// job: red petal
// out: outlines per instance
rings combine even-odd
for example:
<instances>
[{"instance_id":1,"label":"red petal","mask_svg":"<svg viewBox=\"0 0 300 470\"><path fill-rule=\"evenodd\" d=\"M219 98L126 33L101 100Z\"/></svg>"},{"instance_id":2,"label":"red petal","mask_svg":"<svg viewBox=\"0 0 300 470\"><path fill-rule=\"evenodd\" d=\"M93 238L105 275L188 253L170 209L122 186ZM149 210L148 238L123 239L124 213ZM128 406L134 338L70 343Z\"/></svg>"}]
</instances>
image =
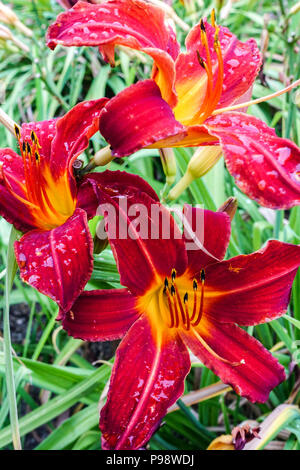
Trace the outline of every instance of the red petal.
<instances>
[{"instance_id":1,"label":"red petal","mask_svg":"<svg viewBox=\"0 0 300 470\"><path fill-rule=\"evenodd\" d=\"M68 169L72 175L72 164L79 154L83 152L88 145L89 139L99 130L99 118L103 108L109 99L102 97L101 99L82 102L73 107L70 111L60 118L46 121L26 123L22 125L22 139L30 140L31 131L34 130L38 138L41 147L40 152L41 156L49 162L52 175L58 177Z\"/></svg>"},{"instance_id":2,"label":"red petal","mask_svg":"<svg viewBox=\"0 0 300 470\"><path fill-rule=\"evenodd\" d=\"M185 134L185 128L178 122L175 119L172 111L168 104L162 99L160 89L153 80L145 80L131 86L121 92L115 97L109 101L101 116L100 123L100 132L110 144L115 156L126 156L144 147L149 146L157 141L176 136L175 142L181 139Z\"/></svg>"},{"instance_id":3,"label":"red petal","mask_svg":"<svg viewBox=\"0 0 300 470\"><path fill-rule=\"evenodd\" d=\"M150 197L144 192L132 186L126 187L116 185L113 189L109 187L98 186L97 189L100 206L99 213L105 215L106 221L106 229L113 252L116 259L122 285L128 287L132 293L142 295L155 281L160 283L165 276L170 275L172 268L176 269L178 276L185 271L187 264L187 257L181 233L169 211L158 202Z\"/></svg>"},{"instance_id":4,"label":"red petal","mask_svg":"<svg viewBox=\"0 0 300 470\"><path fill-rule=\"evenodd\" d=\"M239 113L232 112L222 114L207 120L204 125L211 134L219 138L221 143L229 172L234 176L236 183L244 193L264 206L276 209L288 209L300 203L300 149L291 141L277 137L274 130L255 117Z\"/></svg>"},{"instance_id":5,"label":"red petal","mask_svg":"<svg viewBox=\"0 0 300 470\"><path fill-rule=\"evenodd\" d=\"M95 216L98 208L99 202L97 188L105 187L110 191L116 191L120 194L128 194L128 188L132 188L146 193L154 200L159 201L158 196L149 184L139 176L122 171L110 171L108 170L103 172L87 174L83 179L78 189L77 202L77 207L84 209L87 213L89 219Z\"/></svg>"},{"instance_id":6,"label":"red petal","mask_svg":"<svg viewBox=\"0 0 300 470\"><path fill-rule=\"evenodd\" d=\"M27 200L27 197L22 186L24 182L24 168L22 158L12 150L8 148L0 149L0 215L4 217L7 221L15 226L20 231L24 232L35 228L35 222L28 205L25 204L11 193L7 188L6 180L10 186L13 192L23 199Z\"/></svg>"},{"instance_id":7,"label":"red petal","mask_svg":"<svg viewBox=\"0 0 300 470\"><path fill-rule=\"evenodd\" d=\"M136 298L126 289L110 289L98 291L86 291L81 294L73 305L72 310L63 316L62 325L69 335L88 341L107 341L121 338L138 318L139 314L135 309Z\"/></svg>"},{"instance_id":8,"label":"red petal","mask_svg":"<svg viewBox=\"0 0 300 470\"><path fill-rule=\"evenodd\" d=\"M300 262L300 246L288 244L273 240L268 242L264 248L249 255L242 255L220 263L209 266L206 270L205 285L207 296L205 300L205 310L210 317L222 322L231 322L243 325L253 325L273 320L286 312L290 297L290 290Z\"/></svg>"},{"instance_id":9,"label":"red petal","mask_svg":"<svg viewBox=\"0 0 300 470\"><path fill-rule=\"evenodd\" d=\"M194 208L187 204L184 204L184 238L188 255L188 264L190 272L193 276L206 266L223 259L226 253L230 238L231 230L231 223L230 218L226 213L220 212L215 212L198 208Z\"/></svg>"},{"instance_id":10,"label":"red petal","mask_svg":"<svg viewBox=\"0 0 300 470\"><path fill-rule=\"evenodd\" d=\"M44 294L55 300L63 311L68 311L77 297L80 293L91 276L93 264L93 257L92 253L93 247L92 239L87 224L87 220L85 212L81 209L77 209L72 217L69 218L66 223L50 231L41 231L37 230L31 231L24 235L20 240L15 243L15 249L16 257L20 270L21 278Z\"/></svg>"},{"instance_id":11,"label":"red petal","mask_svg":"<svg viewBox=\"0 0 300 470\"><path fill-rule=\"evenodd\" d=\"M259 70L261 63L261 58L255 40L251 39L245 42L238 41L235 35L230 32L227 28L221 26L219 32L219 37L224 65L223 86L223 91L217 108L227 106L235 101L247 91L252 84ZM201 41L200 26L198 25L191 30L186 39L186 43L187 53L181 53L176 62L176 89L178 96L178 104L174 111L177 119L185 124L189 122L199 109L204 99L207 85L207 76L205 71L199 63L197 51L203 59L207 62L207 56L205 48ZM213 69L214 83L216 82L218 67L217 55L214 49L214 40L215 28L205 21L205 25L211 58L213 63Z\"/></svg>"},{"instance_id":12,"label":"red petal","mask_svg":"<svg viewBox=\"0 0 300 470\"><path fill-rule=\"evenodd\" d=\"M166 23L164 10L150 3L139 0L116 0L97 5L79 2L70 10L59 15L55 23L49 27L47 38L47 45L53 50L58 43L67 46L99 46L103 57L114 65L114 47L119 44L147 53L153 58L160 74L158 81L164 84L164 99L172 105L176 104L176 95L173 88L175 73L175 69L173 57L178 51L178 46L172 30Z\"/></svg>"},{"instance_id":13,"label":"red petal","mask_svg":"<svg viewBox=\"0 0 300 470\"><path fill-rule=\"evenodd\" d=\"M153 330L146 317L142 317L132 327L123 340L117 351L116 358L112 374L107 402L101 413L100 426L102 433L103 449L136 450L148 441L159 425L167 410L183 393L184 385L184 379L190 368L189 353L178 336L168 337L160 330Z\"/></svg>"},{"instance_id":14,"label":"red petal","mask_svg":"<svg viewBox=\"0 0 300 470\"><path fill-rule=\"evenodd\" d=\"M187 332L181 330L180 335L187 345L198 358L218 376L220 377L223 382L232 386L236 392L253 402L265 402L268 398L270 391L285 379L284 369L272 355L256 340L240 328L233 324L227 324L215 322L210 322L207 318L203 318L197 330ZM226 363L216 357L201 344L201 338L219 356L231 362L238 362L243 361L243 363L234 366Z\"/></svg>"}]
</instances>

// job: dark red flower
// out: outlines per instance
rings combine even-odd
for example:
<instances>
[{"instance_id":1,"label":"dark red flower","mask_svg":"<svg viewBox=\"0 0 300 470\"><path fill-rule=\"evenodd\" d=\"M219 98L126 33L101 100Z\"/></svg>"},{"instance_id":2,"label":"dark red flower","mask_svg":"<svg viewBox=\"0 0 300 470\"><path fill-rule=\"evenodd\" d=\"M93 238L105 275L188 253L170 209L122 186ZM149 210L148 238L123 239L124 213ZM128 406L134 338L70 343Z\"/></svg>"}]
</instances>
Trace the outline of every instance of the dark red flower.
<instances>
[{"instance_id":1,"label":"dark red flower","mask_svg":"<svg viewBox=\"0 0 300 470\"><path fill-rule=\"evenodd\" d=\"M83 185L74 178L72 164L77 157L87 147L89 139L98 130L100 114L107 99L81 102L63 117L40 122L27 123L15 128L21 156L8 148L0 149L0 214L24 234L15 244L15 252L22 279L56 301L63 311L69 310L74 300L83 289L91 275L93 266L93 245L87 222L88 218L95 216L97 205L97 199L94 193L82 190Z\"/></svg>"},{"instance_id":2,"label":"dark red flower","mask_svg":"<svg viewBox=\"0 0 300 470\"><path fill-rule=\"evenodd\" d=\"M117 264L123 289L83 292L74 304L70 312L62 315L63 326L72 336L91 341L111 340L124 337L117 351L107 402L101 413L100 425L105 449L138 449L149 439L167 410L182 395L185 377L190 369L189 348L226 383L231 384L235 391L253 401L264 402L272 389L285 378L284 369L278 362L259 342L236 325L254 325L275 319L287 310L292 283L300 262L300 247L273 240L257 252L223 261L230 237L230 217L224 212L213 212L184 206L185 228L183 236L169 211L160 204L152 189L144 182L142 188L134 175L120 173L112 190L111 172L104 172L102 177L107 179L107 184L91 181L100 203L115 210L102 209L106 220L106 229ZM139 229L135 217L142 209L143 227ZM126 228L125 236L113 231L114 226ZM189 238L192 229L197 234L193 242ZM128 205L128 212L124 208L124 198ZM154 237L153 229L158 230Z\"/></svg>"},{"instance_id":3,"label":"dark red flower","mask_svg":"<svg viewBox=\"0 0 300 470\"><path fill-rule=\"evenodd\" d=\"M150 54L154 61L151 79L142 81L127 88L108 102L100 121L100 131L109 143L115 156L126 156L143 147L165 148L174 147L187 147L203 145L221 145L228 169L235 178L237 185L251 198L256 200L262 205L273 208L289 208L300 203L300 149L289 140L277 137L274 131L258 119L240 112L230 111L233 105L246 101L261 64L261 57L255 41L251 39L243 43L225 27L216 25L213 14L211 25L205 20L191 30L186 39L186 52L181 52L174 32L166 20L164 10L142 0L111 0L98 5L79 2L70 10L58 16L57 21L48 29L48 46L53 49L59 44L67 46L98 46L104 58L114 65L114 47L119 44Z\"/></svg>"}]
</instances>

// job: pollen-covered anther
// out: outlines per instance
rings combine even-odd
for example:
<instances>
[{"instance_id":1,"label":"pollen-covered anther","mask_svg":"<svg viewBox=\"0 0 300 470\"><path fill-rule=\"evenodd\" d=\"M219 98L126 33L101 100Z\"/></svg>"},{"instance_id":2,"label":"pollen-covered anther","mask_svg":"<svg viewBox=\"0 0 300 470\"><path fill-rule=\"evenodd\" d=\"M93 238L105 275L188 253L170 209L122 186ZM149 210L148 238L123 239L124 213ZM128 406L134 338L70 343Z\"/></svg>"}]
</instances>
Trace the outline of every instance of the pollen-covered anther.
<instances>
[{"instance_id":1,"label":"pollen-covered anther","mask_svg":"<svg viewBox=\"0 0 300 470\"><path fill-rule=\"evenodd\" d=\"M19 126L15 124L14 127L14 128L15 135L17 139L18 141L21 137L21 131Z\"/></svg>"},{"instance_id":2,"label":"pollen-covered anther","mask_svg":"<svg viewBox=\"0 0 300 470\"><path fill-rule=\"evenodd\" d=\"M199 110L193 118L193 124L202 124L211 114L215 109L220 99L222 93L224 68L221 47L219 39L219 27L216 25L214 12L211 14L212 24L215 29L213 48L212 52L208 40L205 25L203 20L200 21L200 37L205 50L205 58L201 56L199 51L196 51L198 61L201 67L205 70L207 77L207 84L204 98ZM213 63L211 53L215 53L217 60L217 70L213 68ZM215 80L215 75L217 76Z\"/></svg>"}]
</instances>

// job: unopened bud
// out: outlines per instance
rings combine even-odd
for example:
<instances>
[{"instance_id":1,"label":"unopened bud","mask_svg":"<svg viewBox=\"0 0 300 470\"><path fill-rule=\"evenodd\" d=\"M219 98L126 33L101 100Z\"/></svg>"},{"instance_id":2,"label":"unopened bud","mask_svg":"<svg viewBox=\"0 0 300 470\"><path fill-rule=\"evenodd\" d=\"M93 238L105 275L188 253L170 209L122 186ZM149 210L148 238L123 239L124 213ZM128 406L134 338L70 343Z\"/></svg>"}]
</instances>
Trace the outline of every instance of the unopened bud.
<instances>
[{"instance_id":1,"label":"unopened bud","mask_svg":"<svg viewBox=\"0 0 300 470\"><path fill-rule=\"evenodd\" d=\"M108 245L108 238L105 229L105 220L103 219L101 220L100 220L97 226L96 231L94 238L94 253L96 254L100 254Z\"/></svg>"},{"instance_id":2,"label":"unopened bud","mask_svg":"<svg viewBox=\"0 0 300 470\"><path fill-rule=\"evenodd\" d=\"M231 220L232 220L236 212L238 204L237 205L237 200L235 197L231 197L227 199L218 210L218 212L226 212L229 216Z\"/></svg>"},{"instance_id":3,"label":"unopened bud","mask_svg":"<svg viewBox=\"0 0 300 470\"><path fill-rule=\"evenodd\" d=\"M97 152L93 158L92 161L94 164L94 166L104 166L111 162L114 158L114 157L112 154L110 146L106 146Z\"/></svg>"},{"instance_id":4,"label":"unopened bud","mask_svg":"<svg viewBox=\"0 0 300 470\"><path fill-rule=\"evenodd\" d=\"M289 11L287 17L293 16L293 15L297 14L300 10L300 2L297 2Z\"/></svg>"},{"instance_id":5,"label":"unopened bud","mask_svg":"<svg viewBox=\"0 0 300 470\"><path fill-rule=\"evenodd\" d=\"M298 89L295 94L294 101L296 105L296 106L300 108L300 89Z\"/></svg>"},{"instance_id":6,"label":"unopened bud","mask_svg":"<svg viewBox=\"0 0 300 470\"><path fill-rule=\"evenodd\" d=\"M220 146L206 146L200 148L196 150L187 167L186 173L184 175L181 179L168 194L168 199L173 200L179 197L186 188L196 179L204 175L217 163L221 156L222 152Z\"/></svg>"},{"instance_id":7,"label":"unopened bud","mask_svg":"<svg viewBox=\"0 0 300 470\"><path fill-rule=\"evenodd\" d=\"M164 173L166 177L166 181L167 185L171 185L174 183L176 175L176 157L175 159L174 151L170 148L161 148L163 149L159 149L160 156L163 168Z\"/></svg>"}]
</instances>

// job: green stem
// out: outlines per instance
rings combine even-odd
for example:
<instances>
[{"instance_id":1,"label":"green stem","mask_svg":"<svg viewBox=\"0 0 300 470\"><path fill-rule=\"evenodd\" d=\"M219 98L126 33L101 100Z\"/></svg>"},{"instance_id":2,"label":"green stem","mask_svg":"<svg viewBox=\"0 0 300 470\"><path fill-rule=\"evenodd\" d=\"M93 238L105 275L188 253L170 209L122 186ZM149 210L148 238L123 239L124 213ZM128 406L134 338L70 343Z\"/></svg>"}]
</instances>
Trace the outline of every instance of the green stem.
<instances>
[{"instance_id":1,"label":"green stem","mask_svg":"<svg viewBox=\"0 0 300 470\"><path fill-rule=\"evenodd\" d=\"M6 382L9 405L12 436L13 445L15 450L21 450L21 445L19 429L16 395L14 375L12 356L11 351L12 351L10 330L9 311L9 297L17 267L14 252L14 243L17 237L17 231L12 227L9 240L7 256L7 269L5 281L5 297L4 320L4 326L3 330L4 334L4 352L5 366Z\"/></svg>"}]
</instances>

